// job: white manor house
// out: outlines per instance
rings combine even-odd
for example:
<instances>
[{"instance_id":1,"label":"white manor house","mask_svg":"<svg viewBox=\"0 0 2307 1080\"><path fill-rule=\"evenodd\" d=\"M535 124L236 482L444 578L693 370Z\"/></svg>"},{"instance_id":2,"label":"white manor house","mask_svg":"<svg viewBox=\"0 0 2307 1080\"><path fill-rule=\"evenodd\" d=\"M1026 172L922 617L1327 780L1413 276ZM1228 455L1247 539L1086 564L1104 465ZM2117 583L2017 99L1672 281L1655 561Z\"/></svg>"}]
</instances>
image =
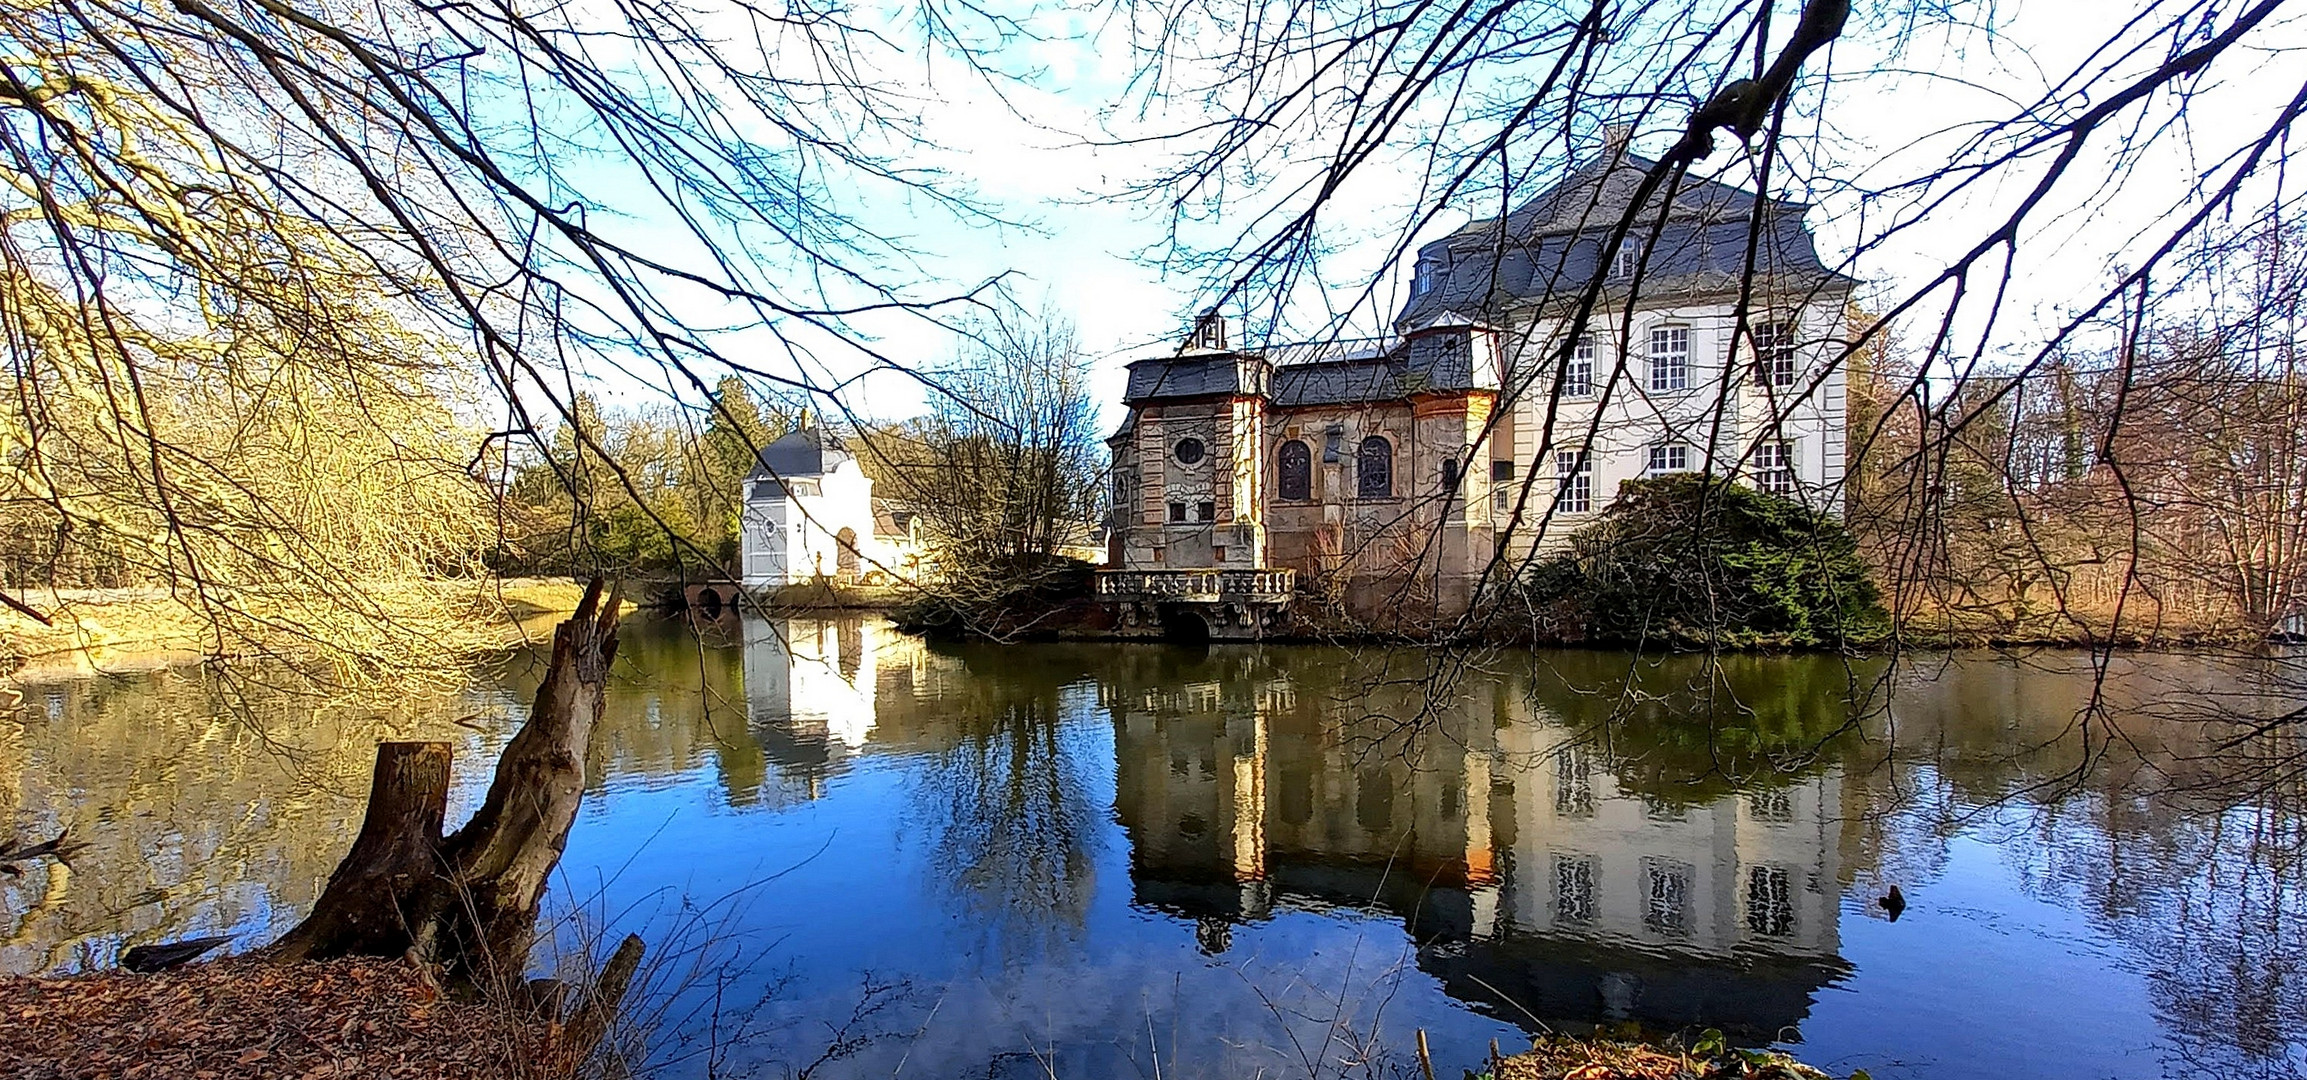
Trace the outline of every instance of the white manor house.
<instances>
[{"instance_id":1,"label":"white manor house","mask_svg":"<svg viewBox=\"0 0 2307 1080\"><path fill-rule=\"evenodd\" d=\"M1255 637L1275 628L1292 592L1318 581L1360 614L1429 619L1462 610L1499 554L1517 562L1593 519L1628 480L1704 469L1834 512L1841 507L1848 402L1840 356L1849 346L1849 295L1858 282L1822 263L1804 219L1807 205L1699 179L1634 212L1631 203L1655 162L1633 154L1616 134L1599 154L1502 219L1479 220L1418 251L1408 300L1385 340L1254 347L1229 345L1222 320L1209 314L1173 352L1132 362L1124 402L1130 413L1112 440L1114 527L1102 593L1124 627L1148 631L1191 614L1218 636Z\"/></svg>"}]
</instances>

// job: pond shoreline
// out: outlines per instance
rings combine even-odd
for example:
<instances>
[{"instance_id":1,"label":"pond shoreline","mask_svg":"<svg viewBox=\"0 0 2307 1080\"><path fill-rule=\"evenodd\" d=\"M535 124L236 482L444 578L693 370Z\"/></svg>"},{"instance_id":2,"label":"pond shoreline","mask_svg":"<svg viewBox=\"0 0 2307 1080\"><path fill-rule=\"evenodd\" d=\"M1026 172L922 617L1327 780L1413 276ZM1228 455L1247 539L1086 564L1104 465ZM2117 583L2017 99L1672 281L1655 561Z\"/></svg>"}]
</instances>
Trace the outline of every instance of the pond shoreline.
<instances>
[{"instance_id":1,"label":"pond shoreline","mask_svg":"<svg viewBox=\"0 0 2307 1080\"><path fill-rule=\"evenodd\" d=\"M805 1065L818 1024L847 1023L866 985L888 1003L845 1076L888 1075L902 1057L954 1073L1058 1040L1060 1076L1150 1074L1151 1044L1114 1034L1156 1026L1164 1073L1239 1076L1290 1070L1289 1037L1322 1038L1337 1011L1408 1076L1414 1030L1424 1029L1443 1080L1556 1031L1628 1040L1721 1029L1736 1046L1785 1049L1838 1074L1902 1063L1916 1080L2021 1074L2063 1080L2154 1075L2157 1057L2301 1053L2291 1021L2223 990L2235 970L2259 986L2299 948L2264 905L2296 906L2295 871L2233 824L2259 807L2196 794L2251 776L2210 757L2223 735L2162 708L2193 693L2283 692L2258 661L2068 653L1886 663L1825 656L1672 656L1507 650L1465 657L1467 675L1438 687L1434 652L1372 648L1123 648L1116 644L934 645L865 615L827 615L697 634L676 620L632 619L586 771L592 785L563 859L574 884L550 903L555 957L626 931L676 952L692 912L726 897L729 979L678 1000L679 1038L706 1038L758 1011L786 1025L731 1060ZM279 938L311 905L361 821L378 738L443 740L457 746L449 815L464 819L542 676L535 649L473 666L476 687L393 685L317 701L284 684L218 667L30 685L0 728L0 807L18 837L86 844L69 870L0 879L0 969L27 974L110 968L129 948L230 934L242 949ZM2123 726L2111 745L2073 731L2073 716L2096 701ZM2066 994L2089 1006L2048 1031L2027 1010ZM2085 759L2098 767L2085 782L2036 796ZM1880 901L1895 884L1911 906L1894 923ZM2163 1007L2172 1001L2235 1002L2211 1015Z\"/></svg>"},{"instance_id":2,"label":"pond shoreline","mask_svg":"<svg viewBox=\"0 0 2307 1080\"><path fill-rule=\"evenodd\" d=\"M2143 652L2252 648L2286 644L2280 639L2231 627L2155 627L2142 634L2127 628L2113 635L2078 625L2059 633L2014 632L2008 627L1949 629L1915 626L1851 641L1841 648L1798 645L1766 641L1728 645L1710 650L1683 640L1622 641L1587 638L1535 638L1518 628L1474 625L1470 631L1448 624L1390 629L1354 621L1308 617L1301 613L1286 622L1282 631L1257 638L1263 644L1498 647L1678 653L1712 652L1757 655L1832 653L1870 655L1892 651L2008 653L2047 649L2080 649ZM1120 631L1086 599L1063 604L994 611L972 620L932 626L912 616L906 605L891 603L773 605L763 613L771 617L817 617L836 612L874 613L891 617L900 629L935 639L994 643L1035 642L1163 643L1172 639L1140 631Z\"/></svg>"},{"instance_id":3,"label":"pond shoreline","mask_svg":"<svg viewBox=\"0 0 2307 1080\"><path fill-rule=\"evenodd\" d=\"M240 956L147 975L114 970L55 977L0 977L0 1015L10 1016L10 1075L70 1077L149 1075L234 1080L289 1076L302 1078L421 1077L427 1080L493 1080L509 1076L549 1078L576 1074L555 1052L553 1024L487 1003L443 998L430 976L405 961L350 959L280 965Z\"/></svg>"},{"instance_id":4,"label":"pond shoreline","mask_svg":"<svg viewBox=\"0 0 2307 1080\"><path fill-rule=\"evenodd\" d=\"M160 588L33 590L21 597L49 618L48 626L11 611L0 610L0 680L26 681L107 672L148 671L216 659L203 618L184 598ZM561 579L518 578L490 581L418 582L388 590L404 598L427 597L457 613L457 621L487 643L482 652L549 638L553 622L576 607L582 583Z\"/></svg>"}]
</instances>

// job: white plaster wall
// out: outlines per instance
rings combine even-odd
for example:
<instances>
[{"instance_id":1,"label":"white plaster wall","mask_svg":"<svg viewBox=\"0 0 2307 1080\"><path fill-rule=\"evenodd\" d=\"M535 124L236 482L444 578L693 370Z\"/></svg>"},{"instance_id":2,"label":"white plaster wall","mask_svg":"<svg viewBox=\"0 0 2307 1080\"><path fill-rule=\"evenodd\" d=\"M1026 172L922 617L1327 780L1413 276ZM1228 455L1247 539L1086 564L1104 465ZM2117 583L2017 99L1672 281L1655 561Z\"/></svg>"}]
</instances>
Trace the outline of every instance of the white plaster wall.
<instances>
[{"instance_id":1,"label":"white plaster wall","mask_svg":"<svg viewBox=\"0 0 2307 1080\"><path fill-rule=\"evenodd\" d=\"M1691 468L1744 469L1756 441L1783 439L1794 443L1801 492L1813 504L1839 513L1847 407L1843 371L1820 372L1842 327L1839 296L1811 302L1797 314L1801 342L1795 386L1764 392L1752 377L1751 352L1740 343L1738 358L1729 356L1734 340L1732 303L1663 304L1635 311L1630 324L1622 313L1597 311L1588 328L1597 341L1592 396L1551 401L1555 352L1568 321L1549 318L1532 319L1520 327L1513 344L1513 383L1529 387L1514 405L1512 455L1518 476L1534 468L1540 476L1517 532L1522 548L1533 542L1536 520L1552 505L1556 474L1553 451L1584 445L1592 452L1592 508L1587 515L1557 515L1544 540L1556 541L1611 503L1623 481L1644 476L1651 445L1675 441L1691 447ZM1691 328L1688 389L1662 392L1649 390L1650 330L1670 324ZM1549 450L1540 447L1549 408L1555 408ZM1723 379L1726 368L1737 373L1726 396Z\"/></svg>"},{"instance_id":2,"label":"white plaster wall","mask_svg":"<svg viewBox=\"0 0 2307 1080\"><path fill-rule=\"evenodd\" d=\"M877 653L889 633L885 624L870 620L841 621L814 619L747 620L744 661L749 717L755 723L821 724L826 733L853 750L862 746L876 721Z\"/></svg>"},{"instance_id":3,"label":"white plaster wall","mask_svg":"<svg viewBox=\"0 0 2307 1080\"><path fill-rule=\"evenodd\" d=\"M871 499L872 482L852 460L816 478L795 478L797 492L748 501L741 522L742 581L747 587L773 588L837 573L839 562L838 534L844 527L854 531L860 574L895 561L885 545L875 539ZM816 493L806 493L813 480Z\"/></svg>"},{"instance_id":4,"label":"white plaster wall","mask_svg":"<svg viewBox=\"0 0 2307 1080\"><path fill-rule=\"evenodd\" d=\"M1597 754L1573 758L1592 793L1591 810L1566 812L1557 797L1566 776L1552 755L1577 741L1569 730L1543 723L1521 723L1500 731L1501 746L1516 769L1513 918L1516 925L1541 932L1642 943L1647 946L1722 956L1745 950L1796 956L1833 956L1839 951L1839 808L1844 779L1839 770L1829 770L1789 786L1784 820L1761 820L1753 813L1754 796L1741 795L1676 814L1622 791ZM1792 922L1785 935L1759 935L1748 922L1749 874L1756 867L1782 867L1789 875ZM1646 925L1648 864L1686 865L1691 873L1683 931L1661 931ZM1574 922L1560 919L1554 863L1557 856L1592 860L1593 918Z\"/></svg>"}]
</instances>

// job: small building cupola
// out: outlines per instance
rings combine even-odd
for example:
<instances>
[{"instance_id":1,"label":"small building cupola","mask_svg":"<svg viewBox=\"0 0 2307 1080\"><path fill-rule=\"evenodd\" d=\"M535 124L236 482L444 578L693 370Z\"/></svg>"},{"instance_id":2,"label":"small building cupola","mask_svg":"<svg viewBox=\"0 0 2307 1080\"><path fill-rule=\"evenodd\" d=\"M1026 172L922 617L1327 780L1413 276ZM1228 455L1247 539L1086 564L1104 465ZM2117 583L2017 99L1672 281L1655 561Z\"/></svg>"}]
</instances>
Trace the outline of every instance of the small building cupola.
<instances>
[{"instance_id":1,"label":"small building cupola","mask_svg":"<svg viewBox=\"0 0 2307 1080\"><path fill-rule=\"evenodd\" d=\"M1204 310L1196 319L1191 332L1185 344L1187 349L1200 349L1214 351L1224 351L1228 349L1226 318L1215 308Z\"/></svg>"}]
</instances>

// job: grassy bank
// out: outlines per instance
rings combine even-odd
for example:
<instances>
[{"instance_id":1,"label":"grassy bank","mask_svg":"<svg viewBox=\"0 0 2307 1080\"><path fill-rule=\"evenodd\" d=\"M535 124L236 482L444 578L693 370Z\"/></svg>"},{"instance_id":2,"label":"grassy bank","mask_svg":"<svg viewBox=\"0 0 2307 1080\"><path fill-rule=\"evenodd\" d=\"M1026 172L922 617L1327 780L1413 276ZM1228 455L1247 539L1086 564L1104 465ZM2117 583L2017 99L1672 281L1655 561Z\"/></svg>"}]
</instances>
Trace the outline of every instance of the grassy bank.
<instances>
[{"instance_id":1,"label":"grassy bank","mask_svg":"<svg viewBox=\"0 0 2307 1080\"><path fill-rule=\"evenodd\" d=\"M1778 1052L1741 1049L1727 1045L1719 1033L1710 1032L1687 1044L1677 1040L1650 1042L1558 1036L1541 1037L1524 1053L1491 1059L1479 1080L1827 1080L1829 1075Z\"/></svg>"},{"instance_id":2,"label":"grassy bank","mask_svg":"<svg viewBox=\"0 0 2307 1080\"><path fill-rule=\"evenodd\" d=\"M136 669L205 658L219 651L211 598L156 588L93 590L26 590L16 595L48 618L48 624L0 608L0 676L18 670ZM393 622L413 640L434 642L446 654L519 644L549 633L552 622L575 607L583 588L570 580L526 578L497 581L440 581L395 583L363 591L374 600L378 614L367 623ZM231 597L234 619L261 632L268 625L294 627L315 623L313 612L284 610L288 605ZM229 649L263 647L263 637L244 633L235 636ZM298 641L284 640L282 652L295 652ZM294 639L295 631L283 631L281 638Z\"/></svg>"}]
</instances>

